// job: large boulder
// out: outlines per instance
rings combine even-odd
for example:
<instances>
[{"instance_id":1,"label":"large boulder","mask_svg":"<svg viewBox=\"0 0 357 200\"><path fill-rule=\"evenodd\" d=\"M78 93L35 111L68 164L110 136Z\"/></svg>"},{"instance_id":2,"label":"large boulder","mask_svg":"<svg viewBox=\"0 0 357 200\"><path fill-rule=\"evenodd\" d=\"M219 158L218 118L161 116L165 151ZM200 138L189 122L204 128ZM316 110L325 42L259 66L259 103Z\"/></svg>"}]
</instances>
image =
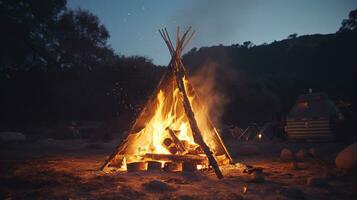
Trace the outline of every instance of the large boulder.
<instances>
[{"instance_id":1,"label":"large boulder","mask_svg":"<svg viewBox=\"0 0 357 200\"><path fill-rule=\"evenodd\" d=\"M347 170L351 170L356 168L357 166L357 143L355 143L347 147L340 152L339 153L336 158L335 163L337 167L338 168Z\"/></svg>"},{"instance_id":2,"label":"large boulder","mask_svg":"<svg viewBox=\"0 0 357 200\"><path fill-rule=\"evenodd\" d=\"M0 132L0 142L21 142L26 140L26 136L24 134L17 132Z\"/></svg>"},{"instance_id":3,"label":"large boulder","mask_svg":"<svg viewBox=\"0 0 357 200\"><path fill-rule=\"evenodd\" d=\"M292 151L288 150L290 149L285 148L281 150L280 157L281 160L286 162L291 161L294 159L294 155L293 155Z\"/></svg>"}]
</instances>

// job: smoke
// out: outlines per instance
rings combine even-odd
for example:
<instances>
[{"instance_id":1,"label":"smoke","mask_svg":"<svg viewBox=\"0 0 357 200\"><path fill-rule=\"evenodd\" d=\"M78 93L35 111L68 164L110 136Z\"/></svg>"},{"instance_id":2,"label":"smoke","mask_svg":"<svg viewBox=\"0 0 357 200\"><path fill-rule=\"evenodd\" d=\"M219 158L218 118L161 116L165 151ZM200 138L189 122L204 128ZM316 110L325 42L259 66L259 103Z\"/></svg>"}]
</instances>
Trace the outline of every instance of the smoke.
<instances>
[{"instance_id":1,"label":"smoke","mask_svg":"<svg viewBox=\"0 0 357 200\"><path fill-rule=\"evenodd\" d=\"M222 117L226 104L230 102L230 98L225 90L225 85L219 81L219 76L222 75L222 69L214 62L208 62L202 67L195 71L190 77L190 81L194 87L201 101L205 107L210 118L216 126L221 126ZM229 76L226 76L226 78L230 79L234 76L233 73Z\"/></svg>"}]
</instances>

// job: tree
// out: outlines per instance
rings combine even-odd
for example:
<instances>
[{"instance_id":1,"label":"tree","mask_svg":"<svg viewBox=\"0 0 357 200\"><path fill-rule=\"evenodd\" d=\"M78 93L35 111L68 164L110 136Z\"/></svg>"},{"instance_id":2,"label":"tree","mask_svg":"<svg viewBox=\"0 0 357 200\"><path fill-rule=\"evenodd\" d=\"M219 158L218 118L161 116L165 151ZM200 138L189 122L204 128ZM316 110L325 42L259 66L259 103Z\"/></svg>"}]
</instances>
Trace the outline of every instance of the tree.
<instances>
[{"instance_id":1,"label":"tree","mask_svg":"<svg viewBox=\"0 0 357 200\"><path fill-rule=\"evenodd\" d=\"M243 43L243 47L248 48L250 48L254 46L254 45L255 44L250 41L246 41L244 42Z\"/></svg>"},{"instance_id":2,"label":"tree","mask_svg":"<svg viewBox=\"0 0 357 200\"><path fill-rule=\"evenodd\" d=\"M27 69L36 67L39 68L47 67L53 63L55 59L51 52L54 50L53 42L53 30L55 29L58 16L65 10L66 0L48 0L44 1L38 0L2 0L0 3L0 22L2 29L0 32L0 70L12 68L11 69L25 68Z\"/></svg>"},{"instance_id":3,"label":"tree","mask_svg":"<svg viewBox=\"0 0 357 200\"><path fill-rule=\"evenodd\" d=\"M103 24L101 24L97 16L94 15L86 10L78 9L74 11L68 9L60 18L58 22L57 40L58 44L58 49L60 49L60 53L58 62L61 63L61 68L65 67L69 68L74 67L78 67L92 69L93 67L101 65L106 62L109 61L115 57L113 50L109 48L107 41L110 36L109 33Z\"/></svg>"},{"instance_id":4,"label":"tree","mask_svg":"<svg viewBox=\"0 0 357 200\"><path fill-rule=\"evenodd\" d=\"M349 16L349 18L348 19L344 19L342 22L342 24L339 30L338 31L339 33L353 30L356 30L357 24L357 9L350 11Z\"/></svg>"},{"instance_id":5,"label":"tree","mask_svg":"<svg viewBox=\"0 0 357 200\"><path fill-rule=\"evenodd\" d=\"M293 39L297 38L298 34L296 33L292 33L294 34L290 34L288 37L288 39Z\"/></svg>"}]
</instances>

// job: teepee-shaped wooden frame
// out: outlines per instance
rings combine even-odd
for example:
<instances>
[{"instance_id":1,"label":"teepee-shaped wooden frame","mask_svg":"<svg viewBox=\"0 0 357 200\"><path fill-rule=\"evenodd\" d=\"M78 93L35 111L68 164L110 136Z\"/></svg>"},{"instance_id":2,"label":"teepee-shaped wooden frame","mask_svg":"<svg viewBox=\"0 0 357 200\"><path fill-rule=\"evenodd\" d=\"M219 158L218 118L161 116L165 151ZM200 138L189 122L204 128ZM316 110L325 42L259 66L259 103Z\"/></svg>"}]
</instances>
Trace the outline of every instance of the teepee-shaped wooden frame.
<instances>
[{"instance_id":1,"label":"teepee-shaped wooden frame","mask_svg":"<svg viewBox=\"0 0 357 200\"><path fill-rule=\"evenodd\" d=\"M222 178L223 176L219 168L216 157L222 155L231 162L233 162L220 136L207 116L205 116L204 123L209 127L209 131L203 133L200 129L199 123L195 117L195 113L189 98L188 93L196 99L195 105L199 105L201 104L197 95L193 88L188 81L184 82L184 80L188 80L188 76L185 70L181 57L181 53L188 44L194 34L190 26L184 33L181 38L179 28L178 26L176 37L176 46L173 46L172 42L166 28L159 31L167 46L171 55L171 60L168 66L168 68L148 102L137 118L130 131L126 139L120 143L117 149L107 160L101 169L104 170L115 160L118 155L123 155L133 153L128 150L130 145L135 145L140 146L140 144L131 141L136 141L141 139L137 134L145 126L147 121L152 117L154 111L152 110L156 98L159 91L168 86L168 83L173 83L172 86L177 87L181 95L182 106L189 123L194 141L199 145L207 157L209 163L214 170L218 178ZM209 140L206 136L209 135Z\"/></svg>"}]
</instances>

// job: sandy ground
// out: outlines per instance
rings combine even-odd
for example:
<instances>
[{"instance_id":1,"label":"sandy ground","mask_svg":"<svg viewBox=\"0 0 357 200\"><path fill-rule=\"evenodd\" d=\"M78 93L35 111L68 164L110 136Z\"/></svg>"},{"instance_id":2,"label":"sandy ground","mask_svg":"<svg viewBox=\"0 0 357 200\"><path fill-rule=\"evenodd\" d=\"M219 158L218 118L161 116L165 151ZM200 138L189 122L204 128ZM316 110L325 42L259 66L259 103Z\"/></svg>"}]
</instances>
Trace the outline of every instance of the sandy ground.
<instances>
[{"instance_id":1,"label":"sandy ground","mask_svg":"<svg viewBox=\"0 0 357 200\"><path fill-rule=\"evenodd\" d=\"M353 172L346 172L336 169L333 162L336 155L345 145L341 144L318 144L314 143L306 144L292 144L280 142L271 142L248 144L239 144L231 141L228 146L232 151L235 162L239 162L257 167L263 167L264 183L253 183L250 175L243 172L242 168L235 165L221 167L225 178L218 180L212 171L199 172L192 174L161 172L146 172L106 174L98 170L107 156L111 153L118 141L113 141L109 143L89 143L85 141L77 140L60 141L56 140L47 140L34 142L18 144L0 144L0 199L181 199L185 200L196 199L340 199L357 199L357 174ZM279 161L279 152L284 146L296 151L300 149L314 147L320 149L320 156L313 158L308 158L303 162L298 163L299 169L293 169L292 163ZM255 148L260 152L250 155L241 155L235 151L248 146ZM312 186L307 184L307 179L313 177L323 178L324 182L321 186ZM162 185L157 189L149 188L144 185L154 180L161 181ZM249 189L243 194L244 185Z\"/></svg>"}]
</instances>

